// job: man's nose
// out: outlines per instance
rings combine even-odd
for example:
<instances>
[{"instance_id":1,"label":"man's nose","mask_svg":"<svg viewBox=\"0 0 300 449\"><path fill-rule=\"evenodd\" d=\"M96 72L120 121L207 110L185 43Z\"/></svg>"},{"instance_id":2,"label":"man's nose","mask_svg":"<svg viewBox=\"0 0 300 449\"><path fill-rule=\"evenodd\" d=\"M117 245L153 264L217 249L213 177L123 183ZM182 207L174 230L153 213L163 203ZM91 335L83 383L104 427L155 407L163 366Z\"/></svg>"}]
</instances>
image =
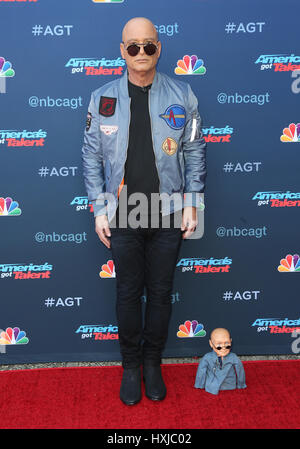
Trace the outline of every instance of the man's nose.
<instances>
[{"instance_id":1,"label":"man's nose","mask_svg":"<svg viewBox=\"0 0 300 449\"><path fill-rule=\"evenodd\" d=\"M145 54L144 47L142 44L139 48L140 48L140 49L139 53L144 54Z\"/></svg>"}]
</instances>

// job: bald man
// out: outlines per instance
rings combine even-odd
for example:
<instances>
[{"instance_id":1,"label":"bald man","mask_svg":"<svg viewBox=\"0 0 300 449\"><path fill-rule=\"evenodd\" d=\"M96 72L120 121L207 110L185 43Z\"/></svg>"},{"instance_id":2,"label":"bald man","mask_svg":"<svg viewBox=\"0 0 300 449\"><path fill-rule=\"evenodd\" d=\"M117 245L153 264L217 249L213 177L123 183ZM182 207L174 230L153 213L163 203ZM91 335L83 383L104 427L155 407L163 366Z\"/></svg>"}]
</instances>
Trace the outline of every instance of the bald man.
<instances>
[{"instance_id":1,"label":"bald man","mask_svg":"<svg viewBox=\"0 0 300 449\"><path fill-rule=\"evenodd\" d=\"M174 273L182 241L192 236L198 222L197 211L201 205L201 195L204 190L206 174L205 151L206 144L203 137L197 99L187 83L173 79L157 71L156 66L161 53L161 47L155 27L150 20L140 17L129 20L124 26L120 48L121 54L128 67L122 77L109 82L92 93L86 124L82 154L84 178L89 200L93 205L96 232L101 242L111 250L116 272L117 301L116 309L123 373L119 398L127 405L137 404L141 398L141 365L143 369L146 396L151 400L160 401L166 396L166 388L161 371L161 357L166 343L171 312L171 299ZM145 310L141 301L145 287L147 295Z\"/></svg>"}]
</instances>

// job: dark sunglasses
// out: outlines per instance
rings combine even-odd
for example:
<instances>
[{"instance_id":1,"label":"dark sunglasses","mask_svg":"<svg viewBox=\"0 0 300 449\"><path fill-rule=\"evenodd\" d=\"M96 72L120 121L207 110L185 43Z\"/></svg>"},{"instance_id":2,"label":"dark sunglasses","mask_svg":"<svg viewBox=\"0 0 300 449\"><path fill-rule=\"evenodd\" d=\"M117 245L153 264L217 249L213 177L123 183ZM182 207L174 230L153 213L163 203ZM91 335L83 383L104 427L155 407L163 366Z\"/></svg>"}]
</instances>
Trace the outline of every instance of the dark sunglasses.
<instances>
[{"instance_id":1,"label":"dark sunglasses","mask_svg":"<svg viewBox=\"0 0 300 449\"><path fill-rule=\"evenodd\" d=\"M216 346L212 343L214 347L218 350L221 350L223 347L221 346ZM227 345L225 346L224 347L226 349L231 349L231 345Z\"/></svg>"},{"instance_id":2,"label":"dark sunglasses","mask_svg":"<svg viewBox=\"0 0 300 449\"><path fill-rule=\"evenodd\" d=\"M149 56L152 56L157 50L157 46L153 43L149 42L145 44L138 44L134 43L129 45L126 49L129 55L133 57L137 55L139 53L141 45L142 47L143 45L145 53Z\"/></svg>"}]
</instances>

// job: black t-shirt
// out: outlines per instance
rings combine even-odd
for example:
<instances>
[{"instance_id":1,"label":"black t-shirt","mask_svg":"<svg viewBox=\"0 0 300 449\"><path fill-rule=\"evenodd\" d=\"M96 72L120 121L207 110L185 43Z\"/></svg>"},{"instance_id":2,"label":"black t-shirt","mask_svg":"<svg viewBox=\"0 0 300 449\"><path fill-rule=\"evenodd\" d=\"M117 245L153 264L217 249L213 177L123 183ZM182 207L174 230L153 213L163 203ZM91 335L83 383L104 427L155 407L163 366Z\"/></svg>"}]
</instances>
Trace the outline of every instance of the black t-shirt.
<instances>
[{"instance_id":1,"label":"black t-shirt","mask_svg":"<svg viewBox=\"0 0 300 449\"><path fill-rule=\"evenodd\" d=\"M155 212L151 214L151 193L159 193L159 180L152 140L151 124L149 112L149 97L151 85L144 87L137 86L128 81L129 96L131 97L131 117L129 131L129 139L125 166L124 183L127 187L127 202L130 195L137 192L140 192L146 195L148 200L148 208L145 212L149 217L152 215L161 215L161 205L159 202L159 211L157 207ZM120 210L120 202L126 199L124 185L119 197L119 203L116 214L118 224L118 219L121 215ZM137 201L135 205L127 205L127 216L132 209L138 206L141 202ZM139 214L136 219L141 219Z\"/></svg>"}]
</instances>

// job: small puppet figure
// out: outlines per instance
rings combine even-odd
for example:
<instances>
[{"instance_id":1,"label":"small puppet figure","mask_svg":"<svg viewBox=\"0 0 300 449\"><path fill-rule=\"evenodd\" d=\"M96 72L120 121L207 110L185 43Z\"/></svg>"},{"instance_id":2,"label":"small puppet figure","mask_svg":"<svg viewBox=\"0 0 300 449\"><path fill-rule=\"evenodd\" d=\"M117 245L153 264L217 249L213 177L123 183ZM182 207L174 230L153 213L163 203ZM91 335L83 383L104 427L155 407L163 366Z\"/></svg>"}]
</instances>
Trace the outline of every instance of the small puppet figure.
<instances>
[{"instance_id":1,"label":"small puppet figure","mask_svg":"<svg viewBox=\"0 0 300 449\"><path fill-rule=\"evenodd\" d=\"M245 371L242 363L236 354L230 352L232 340L229 331L223 328L216 328L211 333L209 343L213 350L209 353L205 354L201 359L198 366L194 387L204 389L209 393L217 395L220 390L229 390L246 388L245 379Z\"/></svg>"}]
</instances>

